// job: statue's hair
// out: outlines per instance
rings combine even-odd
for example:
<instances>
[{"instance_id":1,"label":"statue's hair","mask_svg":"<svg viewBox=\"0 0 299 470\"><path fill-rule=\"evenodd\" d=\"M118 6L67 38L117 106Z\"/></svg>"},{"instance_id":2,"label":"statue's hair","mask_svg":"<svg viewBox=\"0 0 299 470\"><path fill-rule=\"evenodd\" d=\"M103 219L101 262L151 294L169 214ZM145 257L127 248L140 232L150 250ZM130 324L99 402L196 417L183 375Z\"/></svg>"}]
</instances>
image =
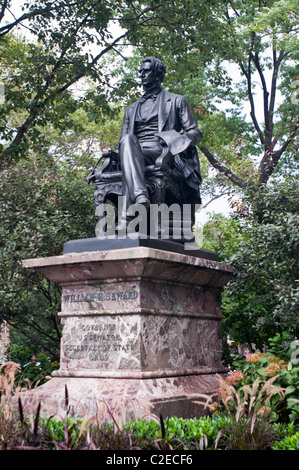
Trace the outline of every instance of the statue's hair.
<instances>
[{"instance_id":1,"label":"statue's hair","mask_svg":"<svg viewBox=\"0 0 299 470\"><path fill-rule=\"evenodd\" d=\"M164 79L166 74L166 67L162 61L154 57L147 57L142 60L142 63L146 62L150 62L151 63L151 67L152 69L160 80L161 80L162 83Z\"/></svg>"}]
</instances>

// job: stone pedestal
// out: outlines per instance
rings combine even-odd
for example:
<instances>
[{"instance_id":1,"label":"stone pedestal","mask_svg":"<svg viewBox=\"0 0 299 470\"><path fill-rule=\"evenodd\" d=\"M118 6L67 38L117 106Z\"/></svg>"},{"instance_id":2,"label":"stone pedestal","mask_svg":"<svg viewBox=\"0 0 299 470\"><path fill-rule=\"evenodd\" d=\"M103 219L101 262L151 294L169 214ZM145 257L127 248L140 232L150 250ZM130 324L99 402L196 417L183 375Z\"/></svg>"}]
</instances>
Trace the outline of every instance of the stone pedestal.
<instances>
[{"instance_id":1,"label":"stone pedestal","mask_svg":"<svg viewBox=\"0 0 299 470\"><path fill-rule=\"evenodd\" d=\"M42 414L65 416L65 384L76 416L96 415L105 401L115 413L117 406L127 418L140 417L150 413L166 416L194 417L201 414L202 407L195 403L200 394L214 394L219 385L215 375L226 373L221 361L222 350L221 315L221 290L232 276L233 268L216 261L179 253L139 246L126 249L65 254L61 256L23 261L23 266L43 273L47 278L60 284L62 288L62 296L60 317L63 325L60 368L47 383L23 395L23 402L34 410L38 401L42 401Z\"/></svg>"}]
</instances>

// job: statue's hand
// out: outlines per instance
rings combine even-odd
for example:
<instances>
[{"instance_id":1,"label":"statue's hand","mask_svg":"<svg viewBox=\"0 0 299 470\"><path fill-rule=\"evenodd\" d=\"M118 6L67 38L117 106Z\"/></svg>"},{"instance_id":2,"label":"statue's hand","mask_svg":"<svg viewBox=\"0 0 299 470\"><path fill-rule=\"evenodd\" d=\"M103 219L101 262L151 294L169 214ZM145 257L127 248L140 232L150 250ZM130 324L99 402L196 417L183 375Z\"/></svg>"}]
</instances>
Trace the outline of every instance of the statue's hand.
<instances>
[{"instance_id":1,"label":"statue's hand","mask_svg":"<svg viewBox=\"0 0 299 470\"><path fill-rule=\"evenodd\" d=\"M160 145L162 146L160 147L167 147L167 143L165 141L162 137L158 136L158 140Z\"/></svg>"},{"instance_id":2,"label":"statue's hand","mask_svg":"<svg viewBox=\"0 0 299 470\"><path fill-rule=\"evenodd\" d=\"M112 158L114 160L119 161L119 154L116 152L112 150L105 150L107 151L103 151L102 156L104 158Z\"/></svg>"}]
</instances>

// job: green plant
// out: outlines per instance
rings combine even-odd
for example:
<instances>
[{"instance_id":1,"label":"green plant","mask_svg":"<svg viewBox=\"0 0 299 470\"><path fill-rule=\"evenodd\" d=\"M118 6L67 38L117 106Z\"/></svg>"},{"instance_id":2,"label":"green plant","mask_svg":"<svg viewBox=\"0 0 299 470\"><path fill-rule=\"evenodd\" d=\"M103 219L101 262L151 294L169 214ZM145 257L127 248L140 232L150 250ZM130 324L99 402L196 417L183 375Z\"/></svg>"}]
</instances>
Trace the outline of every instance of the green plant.
<instances>
[{"instance_id":1,"label":"green plant","mask_svg":"<svg viewBox=\"0 0 299 470\"><path fill-rule=\"evenodd\" d=\"M222 439L226 441L225 450L269 450L273 444L274 441L278 440L278 436L272 424L261 416L255 415L253 416L242 416L241 418L233 417L222 431Z\"/></svg>"},{"instance_id":2,"label":"green plant","mask_svg":"<svg viewBox=\"0 0 299 470\"><path fill-rule=\"evenodd\" d=\"M144 420L133 420L125 424L118 419L123 417L115 415L107 405L108 414L104 413L103 408L99 408L99 414L95 419L85 415L84 419L73 418L73 408L69 405L68 389L65 387L65 416L60 418L40 416L41 404L38 404L35 414L29 417L24 412L20 394L24 389L16 380L21 365L10 362L0 367L0 450L13 449L28 450L32 449L55 450L170 450L266 449L297 449L299 435L294 423L271 423L261 399L263 395L260 385L244 386L244 395L234 387L244 379L240 373L232 375L232 380L220 382L221 396L225 397L225 407L215 406L208 401L208 405L214 415L191 419L186 419L174 417ZM278 389L269 383L263 385L264 395L268 397ZM27 381L27 389L31 385Z\"/></svg>"},{"instance_id":3,"label":"green plant","mask_svg":"<svg viewBox=\"0 0 299 470\"><path fill-rule=\"evenodd\" d=\"M40 446L41 436L39 429L40 405L38 405L35 416L29 418L24 415L20 397L20 393L28 388L31 385L25 381L26 387L16 380L20 370L20 365L12 362L8 362L0 367L0 450L6 450L21 449L25 446L28 448L36 448Z\"/></svg>"},{"instance_id":4,"label":"green plant","mask_svg":"<svg viewBox=\"0 0 299 470\"><path fill-rule=\"evenodd\" d=\"M169 426L169 419L164 420L160 414L160 421L151 419L146 421L140 419L136 420L132 420L124 426L130 433L132 440L133 447L137 449L146 449L150 450L154 449L161 450L185 449L184 443L181 439L181 435L173 431Z\"/></svg>"},{"instance_id":5,"label":"green plant","mask_svg":"<svg viewBox=\"0 0 299 470\"><path fill-rule=\"evenodd\" d=\"M273 450L299 450L299 429L292 434L293 435L288 435L283 438L283 439L279 441L274 443L271 447Z\"/></svg>"},{"instance_id":6,"label":"green plant","mask_svg":"<svg viewBox=\"0 0 299 470\"><path fill-rule=\"evenodd\" d=\"M246 378L242 371L238 370L231 374L225 379L219 376L218 402L214 402L212 397L206 397L206 402L197 402L208 407L213 414L219 414L229 417L215 442L215 448L220 445L226 449L253 450L267 449L278 437L273 426L273 421L276 417L271 401L275 397L282 401L284 396L284 392L282 388L274 384L276 376L269 378L268 380L262 381L258 378L254 380L251 377L250 384L244 382Z\"/></svg>"},{"instance_id":7,"label":"green plant","mask_svg":"<svg viewBox=\"0 0 299 470\"><path fill-rule=\"evenodd\" d=\"M222 249L219 243L218 251L228 264L232 264L236 270L236 274L225 288L222 307L224 316L223 325L224 331L233 340L248 344L251 350L258 349L262 351L265 345L278 351L273 354L284 359L277 349L287 347L287 332L292 340L298 337L299 325L298 321L299 297L298 281L299 265L298 249L299 197L297 178L289 177L282 182L274 181L271 185L258 188L253 187L245 191L239 200L240 208L233 213L232 217L237 219L238 225L221 224L225 232L222 237L230 240L234 237L240 241L236 248L230 243L228 248ZM271 344L273 337L277 339Z\"/></svg>"},{"instance_id":8,"label":"green plant","mask_svg":"<svg viewBox=\"0 0 299 470\"><path fill-rule=\"evenodd\" d=\"M187 419L179 418L174 416L164 419L160 418L160 423L152 419L147 421L139 419L131 421L124 426L130 431L133 444L141 449L157 449L166 448L175 450L186 449L190 450L205 449L215 449L215 443L219 437L222 429L228 423L228 416L219 415L217 416L205 416L197 418Z\"/></svg>"},{"instance_id":9,"label":"green plant","mask_svg":"<svg viewBox=\"0 0 299 470\"><path fill-rule=\"evenodd\" d=\"M65 417L60 419L48 418L42 419L42 425L45 442L43 446L57 450L130 450L132 446L130 437L127 430L121 429L113 415L110 413L112 421L106 421L102 422L100 415L96 418L87 415L82 419L74 419L71 415L73 410L69 403L68 390L66 385L65 390L65 404L66 412ZM109 412L109 407L107 406Z\"/></svg>"},{"instance_id":10,"label":"green plant","mask_svg":"<svg viewBox=\"0 0 299 470\"><path fill-rule=\"evenodd\" d=\"M59 361L51 361L50 355L43 352L37 354L34 360L31 360L32 352L28 347L22 345L12 344L10 348L9 355L12 362L19 364L18 372L16 375L16 381L20 381L21 383L30 382L32 388L45 382L49 379L53 371L59 368Z\"/></svg>"},{"instance_id":11,"label":"green plant","mask_svg":"<svg viewBox=\"0 0 299 470\"><path fill-rule=\"evenodd\" d=\"M219 376L220 387L218 391L220 402L224 407L228 415L235 415L237 420L245 416L249 417L260 416L268 417L274 421L276 418L276 414L272 404L275 397L275 403L281 401L284 397L284 389L274 384L277 376L272 377L267 380L261 381L259 377L254 380L251 378L250 383L244 383L246 378L242 373L237 375L238 383L235 377L234 381L231 380L229 375L226 380Z\"/></svg>"},{"instance_id":12,"label":"green plant","mask_svg":"<svg viewBox=\"0 0 299 470\"><path fill-rule=\"evenodd\" d=\"M31 362L24 366L23 373L24 377L29 380L33 387L34 386L40 385L45 382L50 378L52 372L60 367L58 361L51 362L50 355L43 353L39 353L36 357L35 361Z\"/></svg>"},{"instance_id":13,"label":"green plant","mask_svg":"<svg viewBox=\"0 0 299 470\"><path fill-rule=\"evenodd\" d=\"M284 396L282 401L280 396L276 395L272 397L269 403L272 409L272 417L283 422L288 422L299 423L299 369L296 357L294 353L297 342L291 342L286 335L279 334L269 341L270 347L266 353L257 353L249 354L246 358L239 357L233 361L232 365L243 374L242 385L249 384L255 380L259 380L261 383L271 377L275 377L274 384L284 390Z\"/></svg>"}]
</instances>

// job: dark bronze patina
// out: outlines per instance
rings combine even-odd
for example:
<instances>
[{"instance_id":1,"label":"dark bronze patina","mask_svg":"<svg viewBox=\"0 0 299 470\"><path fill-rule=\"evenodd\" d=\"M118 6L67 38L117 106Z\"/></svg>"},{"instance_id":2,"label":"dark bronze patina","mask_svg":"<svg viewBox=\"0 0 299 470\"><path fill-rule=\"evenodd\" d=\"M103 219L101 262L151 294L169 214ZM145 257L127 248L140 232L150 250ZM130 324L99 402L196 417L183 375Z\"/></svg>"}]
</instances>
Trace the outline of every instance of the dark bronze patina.
<instances>
[{"instance_id":1,"label":"dark bronze patina","mask_svg":"<svg viewBox=\"0 0 299 470\"><path fill-rule=\"evenodd\" d=\"M162 86L166 71L165 65L158 58L148 57L143 60L140 69L141 81L145 91L144 95L125 110L122 130L117 150L103 153L104 163L98 171L93 170L87 180L95 182L95 206L109 200L117 205L117 196L125 196L125 206L119 221L119 227L126 225L130 217L127 210L133 204L142 204L148 209L151 204L190 204L194 205L200 203L200 187L201 179L199 161L196 146L201 141L202 135L193 116L188 100L183 96L168 92ZM194 224L194 212L192 212L190 223Z\"/></svg>"}]
</instances>

